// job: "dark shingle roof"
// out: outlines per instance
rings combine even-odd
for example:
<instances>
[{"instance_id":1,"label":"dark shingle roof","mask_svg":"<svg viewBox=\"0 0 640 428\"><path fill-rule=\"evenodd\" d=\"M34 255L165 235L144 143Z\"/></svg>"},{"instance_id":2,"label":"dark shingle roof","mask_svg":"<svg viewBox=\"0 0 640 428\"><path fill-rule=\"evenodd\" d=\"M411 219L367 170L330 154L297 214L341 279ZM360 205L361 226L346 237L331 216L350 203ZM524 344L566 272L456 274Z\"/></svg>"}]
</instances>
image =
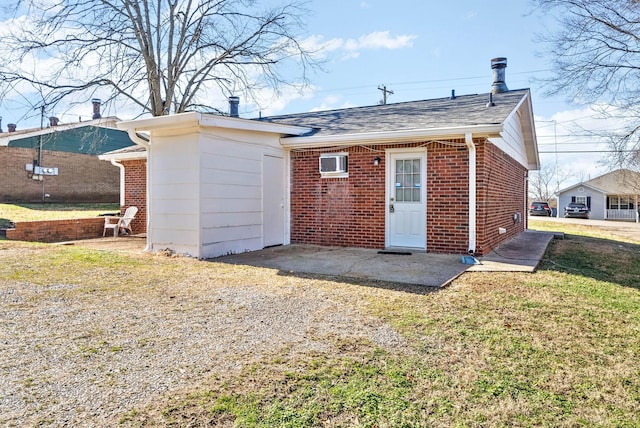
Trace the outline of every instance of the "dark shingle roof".
<instances>
[{"instance_id":1,"label":"dark shingle roof","mask_svg":"<svg viewBox=\"0 0 640 428\"><path fill-rule=\"evenodd\" d=\"M479 94L458 96L454 99L444 98L332 110L266 117L259 120L276 123L314 128L312 135L337 135L373 132L455 127L462 126L500 124L511 114L529 90L523 89L493 95L494 106L488 108L489 94Z\"/></svg>"},{"instance_id":2,"label":"dark shingle roof","mask_svg":"<svg viewBox=\"0 0 640 428\"><path fill-rule=\"evenodd\" d=\"M584 182L584 184L598 188L609 194L627 194L632 195L640 193L640 173L626 169L618 169Z\"/></svg>"}]
</instances>

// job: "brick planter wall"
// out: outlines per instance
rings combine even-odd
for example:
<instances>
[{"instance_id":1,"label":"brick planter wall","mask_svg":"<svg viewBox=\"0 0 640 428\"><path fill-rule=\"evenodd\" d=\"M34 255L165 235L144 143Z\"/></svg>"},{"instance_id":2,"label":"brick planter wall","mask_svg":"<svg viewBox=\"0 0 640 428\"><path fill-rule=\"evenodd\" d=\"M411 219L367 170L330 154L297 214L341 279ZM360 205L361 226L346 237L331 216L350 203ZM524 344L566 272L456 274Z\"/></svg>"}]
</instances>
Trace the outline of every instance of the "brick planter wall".
<instances>
[{"instance_id":1,"label":"brick planter wall","mask_svg":"<svg viewBox=\"0 0 640 428\"><path fill-rule=\"evenodd\" d=\"M104 229L104 218L100 217L93 218L37 221L21 222L15 223L15 229L6 229L6 239L15 240L39 242L59 242L75 240L96 238L101 237Z\"/></svg>"}]
</instances>

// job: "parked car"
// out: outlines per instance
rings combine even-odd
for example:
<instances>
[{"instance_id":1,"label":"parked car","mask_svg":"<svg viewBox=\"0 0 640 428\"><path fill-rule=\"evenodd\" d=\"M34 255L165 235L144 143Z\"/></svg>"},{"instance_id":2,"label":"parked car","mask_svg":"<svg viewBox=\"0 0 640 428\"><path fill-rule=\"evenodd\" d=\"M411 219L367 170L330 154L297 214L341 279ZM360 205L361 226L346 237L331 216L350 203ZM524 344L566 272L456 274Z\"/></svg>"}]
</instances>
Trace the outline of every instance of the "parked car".
<instances>
[{"instance_id":1,"label":"parked car","mask_svg":"<svg viewBox=\"0 0 640 428\"><path fill-rule=\"evenodd\" d=\"M548 203L546 202L532 202L529 208L529 215L534 216L551 216L551 209Z\"/></svg>"},{"instance_id":2,"label":"parked car","mask_svg":"<svg viewBox=\"0 0 640 428\"><path fill-rule=\"evenodd\" d=\"M583 203L577 203L573 202L568 205L565 209L564 217L575 217L588 219L589 217L590 209Z\"/></svg>"}]
</instances>

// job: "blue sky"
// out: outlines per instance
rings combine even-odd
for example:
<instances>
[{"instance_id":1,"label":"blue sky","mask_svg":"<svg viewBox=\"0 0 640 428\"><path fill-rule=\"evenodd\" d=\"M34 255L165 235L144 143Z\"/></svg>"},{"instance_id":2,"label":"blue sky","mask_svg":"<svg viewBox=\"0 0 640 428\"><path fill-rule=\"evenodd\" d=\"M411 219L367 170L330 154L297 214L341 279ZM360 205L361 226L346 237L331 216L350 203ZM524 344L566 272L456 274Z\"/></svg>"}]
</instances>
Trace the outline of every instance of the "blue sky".
<instances>
[{"instance_id":1,"label":"blue sky","mask_svg":"<svg viewBox=\"0 0 640 428\"><path fill-rule=\"evenodd\" d=\"M509 89L531 88L540 151L602 150L607 147L585 136L587 131L613 128L616 123L596 119L597 114L591 107L567 104L564 96L546 96L540 80L550 75L551 65L541 53L545 47L536 41L536 34L546 26L553 28L554 18L536 12L528 0L474 0L426 1L398 0L391 2L383 0L316 0L309 4L312 13L307 22L307 33L315 37L318 44L323 43L330 45L325 58L325 73L317 73L313 79L314 90L302 97L286 96L266 110L266 114L297 112L376 104L383 97L377 86L384 85L395 93L387 98L389 103L449 96L452 89L459 95L489 92L492 81L490 58L508 57L506 79ZM573 172L574 177L567 180L566 185L606 172L608 167L600 163L603 155L591 153L541 153L542 164L557 164L565 172ZM247 106L247 116L255 115L254 106Z\"/></svg>"},{"instance_id":2,"label":"blue sky","mask_svg":"<svg viewBox=\"0 0 640 428\"><path fill-rule=\"evenodd\" d=\"M541 84L537 80L549 75L549 61L538 54L544 47L534 41L535 33L545 25L553 25L553 17L531 12L532 6L528 0L451 0L447 1L419 0L313 0L308 3L309 13L301 39L310 47L325 46L320 58L324 61L324 71L310 75L312 86L303 95L286 89L277 100L266 96L259 107L241 99L240 113L244 117L291 113L376 104L383 97L377 86L384 85L395 93L388 96L388 103L446 97L454 90L458 95L489 92L492 80L490 60L495 57L507 57L506 83L510 89L531 88L540 151L606 149L605 145L592 143L581 128L598 130L616 126L612 121L598 121L589 106L568 105L561 96L546 97ZM574 176L585 179L607 172L607 167L599 163L602 155L590 153L540 153L543 164L558 164L564 170L574 172ZM83 109L77 106L59 115L64 122L75 120L81 115L88 120L92 107L88 105ZM0 105L3 126L21 116L22 112L7 111ZM132 114L111 105L104 114L130 119ZM21 128L40 126L38 116L18 124ZM226 111L226 100L221 97L215 106ZM572 179L565 183L569 185L580 180Z\"/></svg>"}]
</instances>

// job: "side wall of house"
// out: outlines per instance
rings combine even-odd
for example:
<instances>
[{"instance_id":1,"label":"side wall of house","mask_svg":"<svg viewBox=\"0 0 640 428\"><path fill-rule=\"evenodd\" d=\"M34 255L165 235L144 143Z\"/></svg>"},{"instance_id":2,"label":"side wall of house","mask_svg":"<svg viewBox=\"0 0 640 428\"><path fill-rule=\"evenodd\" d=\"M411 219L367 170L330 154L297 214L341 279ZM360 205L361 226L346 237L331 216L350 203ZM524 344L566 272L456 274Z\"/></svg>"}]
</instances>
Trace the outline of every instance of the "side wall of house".
<instances>
[{"instance_id":1,"label":"side wall of house","mask_svg":"<svg viewBox=\"0 0 640 428\"><path fill-rule=\"evenodd\" d=\"M119 169L108 162L100 161L97 156L45 150L42 154L43 166L58 168L58 176L44 176L42 181L30 178L25 168L25 164L32 164L35 154L33 149L9 147L0 147L0 202L46 202L69 203L92 202L117 203L119 199L119 190L120 174Z\"/></svg>"},{"instance_id":2,"label":"side wall of house","mask_svg":"<svg viewBox=\"0 0 640 428\"><path fill-rule=\"evenodd\" d=\"M486 254L500 243L513 237L524 230L527 213L526 201L527 189L527 169L492 143L487 141L477 143L477 221L478 227L476 251L480 254Z\"/></svg>"},{"instance_id":3,"label":"side wall of house","mask_svg":"<svg viewBox=\"0 0 640 428\"><path fill-rule=\"evenodd\" d=\"M201 244L199 258L211 258L223 255L258 250L264 248L265 224L264 225L265 205L275 203L284 209L282 202L285 198L284 177L280 182L279 189L265 189L263 177L264 155L272 155L284 159L285 154L279 143L279 135L214 128L200 133L200 150L198 159L200 171L200 212ZM276 228L280 236L277 243L284 244L284 215L281 224ZM284 175L284 164L282 160L279 174Z\"/></svg>"},{"instance_id":4,"label":"side wall of house","mask_svg":"<svg viewBox=\"0 0 640 428\"><path fill-rule=\"evenodd\" d=\"M292 151L291 189L291 242L324 245L347 246L370 248L383 248L385 244L385 219L387 205L385 199L385 176L384 153L386 149L415 147L427 151L427 251L437 253L466 253L468 240L468 152L462 140L450 144L430 143L401 144L367 147L355 147L336 150L349 153L349 178L321 178L318 169L318 156L331 150ZM373 159L377 156L381 158L380 165L374 165Z\"/></svg>"},{"instance_id":5,"label":"side wall of house","mask_svg":"<svg viewBox=\"0 0 640 428\"><path fill-rule=\"evenodd\" d=\"M138 207L138 212L131 224L132 230L134 234L145 233L147 221L147 200L146 191L147 187L146 180L146 160L131 160L121 162L125 167L125 194L124 201L125 205L121 207L121 215L130 206L134 206Z\"/></svg>"},{"instance_id":6,"label":"side wall of house","mask_svg":"<svg viewBox=\"0 0 640 428\"><path fill-rule=\"evenodd\" d=\"M152 133L151 138L152 144L148 156L149 176L149 209L151 229L147 239L151 252L170 248L178 253L191 255L195 257L199 257L201 238L200 207L200 148L198 129L191 128L177 131L171 130L170 134Z\"/></svg>"},{"instance_id":7,"label":"side wall of house","mask_svg":"<svg viewBox=\"0 0 640 428\"><path fill-rule=\"evenodd\" d=\"M384 151L389 148L426 146L427 155L427 252L465 254L468 249L468 173L469 152L463 139L442 143L424 143L346 148L335 151L349 152L349 178L321 178L318 169L318 156L331 150L292 151L291 156L291 243L379 248L385 247L385 220L386 212ZM491 143L480 139L475 141L477 149L476 165L477 169L477 254L485 254L498 244L524 230L526 183L526 168ZM376 167L372 160L377 155L383 160ZM514 221L514 213L520 213L519 221ZM500 228L504 228L506 233L500 233Z\"/></svg>"}]
</instances>

